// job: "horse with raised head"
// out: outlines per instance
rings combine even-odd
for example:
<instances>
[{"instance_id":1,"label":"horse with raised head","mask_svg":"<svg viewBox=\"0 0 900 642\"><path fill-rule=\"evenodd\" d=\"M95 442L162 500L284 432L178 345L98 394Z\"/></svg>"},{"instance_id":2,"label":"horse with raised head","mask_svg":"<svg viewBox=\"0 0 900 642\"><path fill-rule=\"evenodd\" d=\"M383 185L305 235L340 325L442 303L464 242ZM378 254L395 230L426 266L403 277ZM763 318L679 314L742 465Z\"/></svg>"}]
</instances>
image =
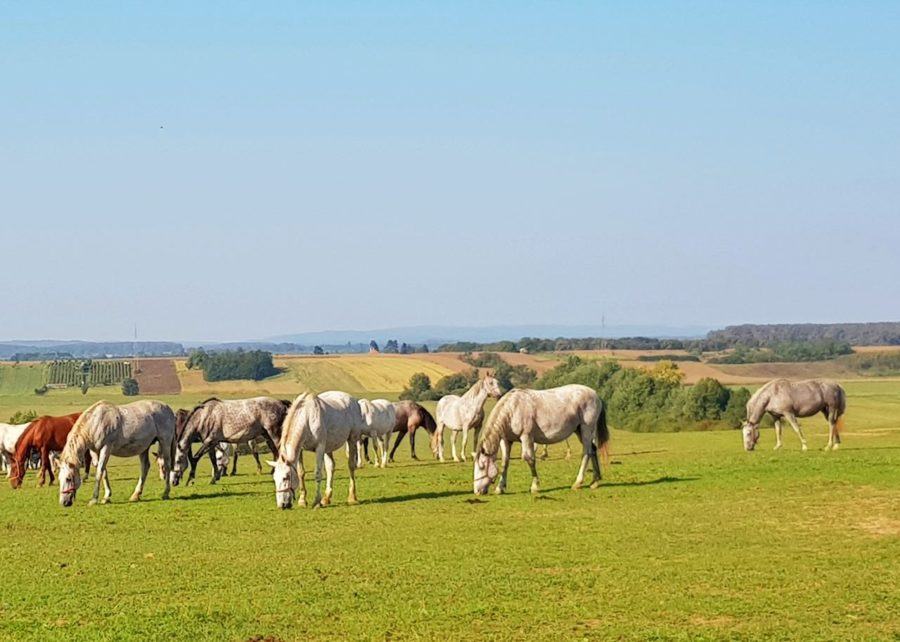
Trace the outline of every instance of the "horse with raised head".
<instances>
[{"instance_id":1,"label":"horse with raised head","mask_svg":"<svg viewBox=\"0 0 900 642\"><path fill-rule=\"evenodd\" d=\"M189 481L193 480L196 469L196 464L203 455L212 451L219 442L239 444L260 438L264 439L274 455L278 452L277 444L290 403L265 396L240 400L222 400L211 398L196 406L185 419L183 432L176 444L175 458L171 483L177 486L184 472L190 467ZM219 478L213 455L213 476L211 482L215 483ZM191 443L199 441L201 445L196 453L191 454Z\"/></svg>"},{"instance_id":2,"label":"horse with raised head","mask_svg":"<svg viewBox=\"0 0 900 642\"><path fill-rule=\"evenodd\" d=\"M475 442L484 418L484 404L489 396L499 399L502 395L502 391L496 378L490 375L486 375L461 396L455 395L446 395L439 400L436 409L437 427L432 437L432 451L442 463L444 461L443 448L443 432L445 427L451 429L450 441L453 461L466 461L465 454L469 430L475 431ZM455 436L457 432L462 432L461 453L457 455Z\"/></svg>"},{"instance_id":3,"label":"horse with raised head","mask_svg":"<svg viewBox=\"0 0 900 642\"><path fill-rule=\"evenodd\" d=\"M165 485L162 499L168 499L170 490L168 473L171 467L175 427L175 415L169 406L157 401L141 400L128 404L119 406L103 401L95 403L82 413L69 434L60 457L59 478L60 482L59 495L60 504L65 507L71 506L82 481L79 472L80 465L89 459L89 452L97 452L97 457L94 488L90 504L97 504L101 479L104 484L104 496L101 503L109 503L111 496L111 489L108 472L108 464L110 456L125 457L140 457L141 470L138 481L129 501L138 501L141 497L150 466L150 448L154 443L158 443L157 459L161 478Z\"/></svg>"},{"instance_id":4,"label":"horse with raised head","mask_svg":"<svg viewBox=\"0 0 900 642\"><path fill-rule=\"evenodd\" d=\"M6 477L10 477L12 473L11 462L14 455L17 442L31 422L23 424L16 424L0 423L0 472L6 473Z\"/></svg>"},{"instance_id":5,"label":"horse with raised head","mask_svg":"<svg viewBox=\"0 0 900 642\"><path fill-rule=\"evenodd\" d=\"M846 410L846 394L839 384L830 380L816 379L793 382L786 379L776 379L765 384L752 395L746 406L747 417L742 427L744 450L753 451L759 438L759 425L766 412L775 419L776 450L783 446L781 420L786 418L800 439L802 451L808 449L807 441L796 418L810 417L822 412L829 424L829 438L824 450L837 449L841 442L840 431L843 415Z\"/></svg>"},{"instance_id":6,"label":"horse with raised head","mask_svg":"<svg viewBox=\"0 0 900 642\"><path fill-rule=\"evenodd\" d=\"M43 486L46 482L46 476L49 475L51 485L54 481L53 467L51 463L51 453L63 450L69 433L81 413L74 413L66 416L42 416L31 422L17 441L10 467L11 469L10 482L13 488L19 488L22 483L32 451L37 451L40 455L41 464L39 485ZM90 458L85 461L86 470L89 470Z\"/></svg>"},{"instance_id":7,"label":"horse with raised head","mask_svg":"<svg viewBox=\"0 0 900 642\"><path fill-rule=\"evenodd\" d=\"M581 464L572 489L581 488L589 461L593 467L593 477L590 486L596 489L602 477L597 451L606 454L610 437L604 404L593 389L578 383L545 390L515 389L507 393L496 405L483 432L476 452L473 475L475 495L485 495L499 473L498 494L505 492L507 484L507 473L512 443L519 440L522 450L522 459L529 465L532 475L531 493L539 493L539 479L536 467L535 444L553 444L564 440L573 433L577 434L582 444ZM501 454L502 466L499 472L496 461L498 450Z\"/></svg>"},{"instance_id":8,"label":"horse with raised head","mask_svg":"<svg viewBox=\"0 0 900 642\"><path fill-rule=\"evenodd\" d=\"M364 423L358 401L345 392L331 391L321 394L303 393L294 401L285 420L277 461L267 463L274 468L273 479L275 484L276 504L281 509L291 508L296 498L298 506L306 506L305 470L303 463L303 450L316 452L316 494L313 507L330 505L333 489L334 460L332 453L345 445L354 447L366 427ZM348 456L349 481L348 504L358 504L355 474L357 457ZM321 490L323 468L327 477L324 497Z\"/></svg>"}]
</instances>

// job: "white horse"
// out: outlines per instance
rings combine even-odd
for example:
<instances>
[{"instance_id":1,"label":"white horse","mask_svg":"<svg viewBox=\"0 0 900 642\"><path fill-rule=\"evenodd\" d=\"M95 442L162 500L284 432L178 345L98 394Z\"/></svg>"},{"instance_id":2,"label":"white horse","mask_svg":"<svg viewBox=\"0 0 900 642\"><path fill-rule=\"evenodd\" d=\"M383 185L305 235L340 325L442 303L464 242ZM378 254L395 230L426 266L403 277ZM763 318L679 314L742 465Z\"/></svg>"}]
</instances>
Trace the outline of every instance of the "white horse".
<instances>
[{"instance_id":1,"label":"white horse","mask_svg":"<svg viewBox=\"0 0 900 642\"><path fill-rule=\"evenodd\" d=\"M155 441L159 444L158 464L165 487L162 498L168 500L170 489L168 472L171 468L175 428L175 416L170 407L157 401L141 400L120 407L104 401L93 404L78 419L69 434L60 457L59 480L59 497L61 506L71 506L82 482L79 470L90 450L97 453L95 484L90 504L97 503L101 478L104 482L105 492L101 503L108 503L111 495L107 466L110 456L140 458L141 470L138 482L130 500L135 501L140 499L150 466L149 455L150 448Z\"/></svg>"},{"instance_id":2,"label":"white horse","mask_svg":"<svg viewBox=\"0 0 900 642\"><path fill-rule=\"evenodd\" d=\"M363 421L365 426L362 436L372 439L375 445L375 453L377 458L376 465L383 468L387 466L390 439L395 427L397 416L395 404L385 399L368 400L361 399L359 403ZM357 445L358 467L362 467L363 457L361 440Z\"/></svg>"},{"instance_id":3,"label":"white horse","mask_svg":"<svg viewBox=\"0 0 900 642\"><path fill-rule=\"evenodd\" d=\"M0 423L0 472L5 472L7 477L11 476L11 468L10 464L15 453L16 444L21 436L30 424L30 422L25 424L16 424Z\"/></svg>"},{"instance_id":4,"label":"white horse","mask_svg":"<svg viewBox=\"0 0 900 642\"><path fill-rule=\"evenodd\" d=\"M776 379L767 383L752 395L746 406L747 419L742 428L743 443L747 451L753 450L759 438L759 423L767 412L775 419L776 450L782 448L782 430L781 419L786 418L800 438L802 450L807 451L807 442L797 419L799 417L810 417L822 411L829 424L829 440L824 450L837 449L841 442L840 431L843 415L846 410L846 394L842 387L834 381L817 379L792 382L786 379Z\"/></svg>"},{"instance_id":5,"label":"white horse","mask_svg":"<svg viewBox=\"0 0 900 642\"><path fill-rule=\"evenodd\" d=\"M291 508L299 488L298 506L306 507L305 473L302 456L303 451L314 451L316 455L316 483L317 487L314 507L330 505L333 489L334 460L332 453L345 445L355 446L366 427L363 421L358 401L345 392L330 391L318 395L303 393L296 398L284 420L277 461L267 463L274 468L273 478L276 491L276 505L283 509ZM356 457L350 456L348 460L350 482L348 496L348 504L358 504L355 479ZM323 467L327 476L325 495L321 493Z\"/></svg>"},{"instance_id":6,"label":"white horse","mask_svg":"<svg viewBox=\"0 0 900 642\"><path fill-rule=\"evenodd\" d=\"M488 374L484 379L477 382L463 395L446 395L438 401L436 411L437 429L432 437L432 450L442 463L444 461L443 446L443 431L445 426L451 430L450 439L453 460L459 462L460 458L457 454L455 436L456 432L462 432L461 453L461 460L466 461L465 455L469 429L476 432L474 441L477 441L477 433L484 419L484 405L488 396L500 399L502 393L498 380Z\"/></svg>"},{"instance_id":7,"label":"white horse","mask_svg":"<svg viewBox=\"0 0 900 642\"><path fill-rule=\"evenodd\" d=\"M503 493L506 489L511 446L513 441L521 441L523 459L529 465L532 475L531 493L539 493L539 480L536 468L534 444L552 444L565 440L570 434L577 433L582 444L583 452L578 474L572 487L576 490L582 486L588 463L592 463L594 476L590 488L595 488L600 484L601 474L597 453L606 451L609 436L604 405L594 390L578 383L545 390L514 389L505 395L496 405L483 432L474 463L474 491L476 495L486 494L498 474L496 459L498 449L502 456L502 469L496 493Z\"/></svg>"}]
</instances>

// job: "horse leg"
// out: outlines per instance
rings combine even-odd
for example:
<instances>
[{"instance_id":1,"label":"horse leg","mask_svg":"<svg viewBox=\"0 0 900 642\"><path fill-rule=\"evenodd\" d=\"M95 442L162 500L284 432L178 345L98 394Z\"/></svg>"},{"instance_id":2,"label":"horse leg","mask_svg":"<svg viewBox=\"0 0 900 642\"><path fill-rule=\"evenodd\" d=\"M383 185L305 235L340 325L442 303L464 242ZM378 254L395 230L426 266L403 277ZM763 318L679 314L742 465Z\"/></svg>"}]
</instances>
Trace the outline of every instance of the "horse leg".
<instances>
[{"instance_id":1,"label":"horse leg","mask_svg":"<svg viewBox=\"0 0 900 642\"><path fill-rule=\"evenodd\" d=\"M394 456L396 451L403 439L407 431L400 431L392 449L389 456L389 461L392 462L394 461ZM414 446L413 435L410 431L410 441L412 449L412 458L416 459L414 450Z\"/></svg>"},{"instance_id":2,"label":"horse leg","mask_svg":"<svg viewBox=\"0 0 900 642\"><path fill-rule=\"evenodd\" d=\"M210 484L216 484L220 477L216 459L216 448L212 448L207 450L206 454L211 463L212 470L212 474Z\"/></svg>"},{"instance_id":3,"label":"horse leg","mask_svg":"<svg viewBox=\"0 0 900 642\"><path fill-rule=\"evenodd\" d=\"M256 464L257 470L258 475L262 474L262 470L261 463L258 452L255 446L251 452Z\"/></svg>"},{"instance_id":4,"label":"horse leg","mask_svg":"<svg viewBox=\"0 0 900 642\"><path fill-rule=\"evenodd\" d=\"M305 469L303 461L303 452L301 449L298 461L299 493L298 506L305 508L307 507L307 491L305 481Z\"/></svg>"},{"instance_id":5,"label":"horse leg","mask_svg":"<svg viewBox=\"0 0 900 642\"><path fill-rule=\"evenodd\" d=\"M577 490L582 487L586 470L590 459L590 453L593 448L592 436L592 431L581 429L580 434L582 442L583 452L578 473L572 487L573 490Z\"/></svg>"},{"instance_id":6,"label":"horse leg","mask_svg":"<svg viewBox=\"0 0 900 642\"><path fill-rule=\"evenodd\" d=\"M325 469L325 478L326 482L325 493L321 503L324 506L330 506L333 495L333 485L335 464L333 455L330 453L326 453L324 461ZM348 461L352 461L351 457Z\"/></svg>"},{"instance_id":7,"label":"horse leg","mask_svg":"<svg viewBox=\"0 0 900 642\"><path fill-rule=\"evenodd\" d=\"M499 445L501 456L501 471L497 487L495 491L496 494L502 494L506 492L507 484L507 474L509 465L511 446L505 439L501 439Z\"/></svg>"},{"instance_id":8,"label":"horse leg","mask_svg":"<svg viewBox=\"0 0 900 642\"><path fill-rule=\"evenodd\" d=\"M325 464L325 456L324 445L320 445L316 450L316 470L315 474L316 482L316 496L313 504L313 508L317 508L323 505L322 500L321 487L323 471Z\"/></svg>"},{"instance_id":9,"label":"horse leg","mask_svg":"<svg viewBox=\"0 0 900 642\"><path fill-rule=\"evenodd\" d=\"M347 501L348 505L353 505L358 504L358 500L356 490L356 476L355 478L356 466L352 460L348 460L349 484L348 497ZM333 463L332 468L333 470Z\"/></svg>"},{"instance_id":10,"label":"horse leg","mask_svg":"<svg viewBox=\"0 0 900 642\"><path fill-rule=\"evenodd\" d=\"M569 461L571 459L572 453L568 438L566 438L565 442L566 452L565 457L565 461Z\"/></svg>"},{"instance_id":11,"label":"horse leg","mask_svg":"<svg viewBox=\"0 0 900 642\"><path fill-rule=\"evenodd\" d=\"M776 444L773 449L776 450L781 449L783 445L782 436L782 426L780 418L776 418L774 424L775 428Z\"/></svg>"},{"instance_id":12,"label":"horse leg","mask_svg":"<svg viewBox=\"0 0 900 642\"><path fill-rule=\"evenodd\" d=\"M108 447L104 447L99 451L97 459L95 463L95 481L93 493L88 505L93 505L98 502L100 483L104 478L107 464L109 457L109 451Z\"/></svg>"},{"instance_id":13,"label":"horse leg","mask_svg":"<svg viewBox=\"0 0 900 642\"><path fill-rule=\"evenodd\" d=\"M528 464L532 474L531 493L537 493L540 491L540 482L536 467L534 447L534 440L528 435L524 435L520 438L522 450L522 459Z\"/></svg>"},{"instance_id":14,"label":"horse leg","mask_svg":"<svg viewBox=\"0 0 900 642\"><path fill-rule=\"evenodd\" d=\"M54 479L51 467L50 458L50 452L48 447L45 446L40 449L40 473L41 477L38 486L43 487L46 482L46 476L49 472L50 478L50 484L52 485Z\"/></svg>"},{"instance_id":15,"label":"horse leg","mask_svg":"<svg viewBox=\"0 0 900 642\"><path fill-rule=\"evenodd\" d=\"M460 449L460 453L461 461L466 463L466 450L468 441L469 431L469 427L464 427L462 432L462 436Z\"/></svg>"},{"instance_id":16,"label":"horse leg","mask_svg":"<svg viewBox=\"0 0 900 642\"><path fill-rule=\"evenodd\" d=\"M149 451L144 451L139 455L140 465L140 475L134 491L129 500L133 502L139 501L142 495L144 485L150 468Z\"/></svg>"},{"instance_id":17,"label":"horse leg","mask_svg":"<svg viewBox=\"0 0 900 642\"><path fill-rule=\"evenodd\" d=\"M801 449L804 451L808 450L808 447L806 439L798 422L795 416L791 414L785 416L786 417L799 437L801 441Z\"/></svg>"},{"instance_id":18,"label":"horse leg","mask_svg":"<svg viewBox=\"0 0 900 642\"><path fill-rule=\"evenodd\" d=\"M386 469L388 461L388 455L390 444L391 437L392 433L389 432L381 437L381 467Z\"/></svg>"},{"instance_id":19,"label":"horse leg","mask_svg":"<svg viewBox=\"0 0 900 642\"><path fill-rule=\"evenodd\" d=\"M451 429L449 438L450 440L452 456L454 462L459 462L460 460L457 453L456 446L456 431Z\"/></svg>"},{"instance_id":20,"label":"horse leg","mask_svg":"<svg viewBox=\"0 0 900 642\"><path fill-rule=\"evenodd\" d=\"M543 447L540 457L541 461L547 460L549 457L549 453L548 444L544 444Z\"/></svg>"}]
</instances>

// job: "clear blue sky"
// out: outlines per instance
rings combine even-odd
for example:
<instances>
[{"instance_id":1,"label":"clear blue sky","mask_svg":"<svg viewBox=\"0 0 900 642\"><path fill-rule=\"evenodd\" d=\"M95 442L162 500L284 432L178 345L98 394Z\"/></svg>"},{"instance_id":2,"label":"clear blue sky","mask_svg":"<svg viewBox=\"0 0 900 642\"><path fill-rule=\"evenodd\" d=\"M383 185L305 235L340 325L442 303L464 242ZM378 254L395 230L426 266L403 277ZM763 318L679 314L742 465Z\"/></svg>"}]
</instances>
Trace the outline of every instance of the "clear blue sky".
<instances>
[{"instance_id":1,"label":"clear blue sky","mask_svg":"<svg viewBox=\"0 0 900 642\"><path fill-rule=\"evenodd\" d=\"M604 312L608 324L701 324L900 319L900 3L761 2L751 3L612 3L590 2L54 3L0 2L0 200L4 265L0 338L128 338L136 321L144 339L243 339L297 331L423 324L596 323Z\"/></svg>"}]
</instances>

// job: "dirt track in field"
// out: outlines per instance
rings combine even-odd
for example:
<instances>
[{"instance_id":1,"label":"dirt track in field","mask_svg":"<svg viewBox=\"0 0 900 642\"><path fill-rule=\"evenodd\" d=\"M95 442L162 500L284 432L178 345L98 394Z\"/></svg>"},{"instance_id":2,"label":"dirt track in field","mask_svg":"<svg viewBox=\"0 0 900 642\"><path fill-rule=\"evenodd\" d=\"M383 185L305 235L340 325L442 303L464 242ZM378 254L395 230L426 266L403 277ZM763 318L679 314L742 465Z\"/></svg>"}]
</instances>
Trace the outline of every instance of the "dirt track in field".
<instances>
[{"instance_id":1,"label":"dirt track in field","mask_svg":"<svg viewBox=\"0 0 900 642\"><path fill-rule=\"evenodd\" d=\"M180 394L182 389L180 381L176 371L174 361L170 359L139 359L138 364L138 370L134 376L138 382L140 395L173 395Z\"/></svg>"}]
</instances>

